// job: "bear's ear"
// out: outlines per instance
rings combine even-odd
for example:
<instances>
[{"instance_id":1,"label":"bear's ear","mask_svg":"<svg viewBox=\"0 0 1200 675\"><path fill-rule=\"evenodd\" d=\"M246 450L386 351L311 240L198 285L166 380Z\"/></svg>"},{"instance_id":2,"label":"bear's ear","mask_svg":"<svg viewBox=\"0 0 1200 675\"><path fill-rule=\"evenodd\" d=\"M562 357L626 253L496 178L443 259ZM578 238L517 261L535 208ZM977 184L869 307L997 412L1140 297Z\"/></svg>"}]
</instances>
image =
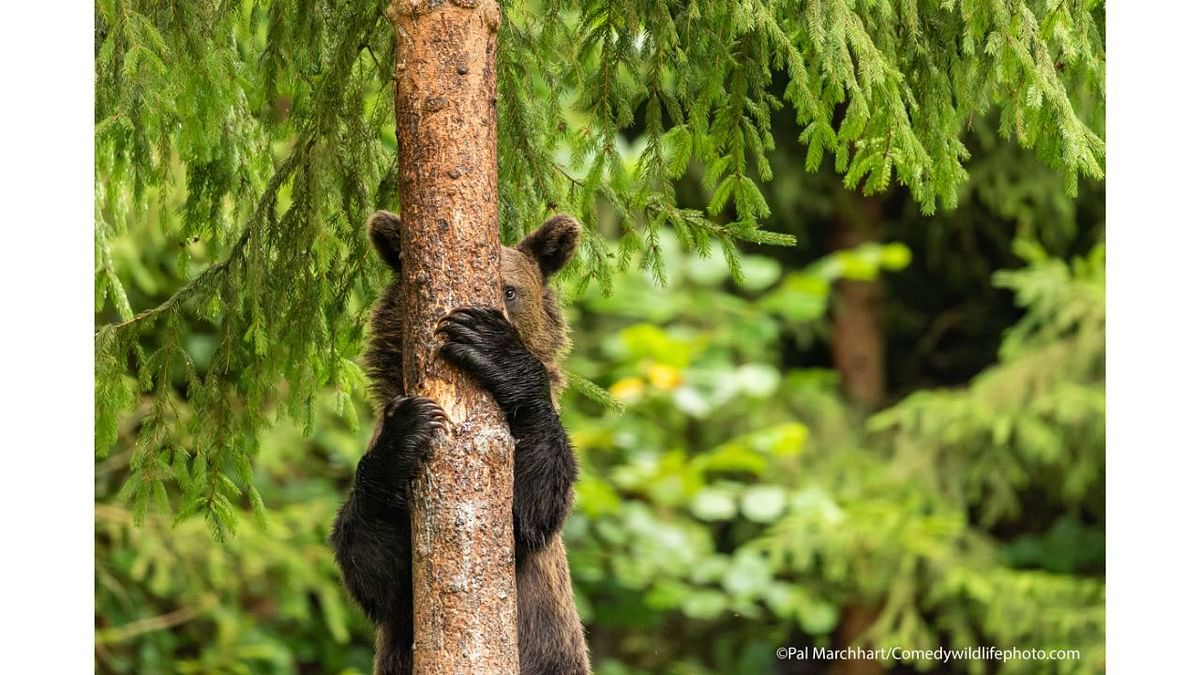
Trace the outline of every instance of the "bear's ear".
<instances>
[{"instance_id":1,"label":"bear's ear","mask_svg":"<svg viewBox=\"0 0 1200 675\"><path fill-rule=\"evenodd\" d=\"M563 268L575 254L579 238L581 226L572 216L560 214L548 219L535 231L523 239L516 248L536 262L544 278L548 278Z\"/></svg>"},{"instance_id":2,"label":"bear's ear","mask_svg":"<svg viewBox=\"0 0 1200 675\"><path fill-rule=\"evenodd\" d=\"M401 267L400 224L400 219L398 215L384 210L378 210L368 219L368 233L371 241L381 259L395 271L399 271Z\"/></svg>"}]
</instances>

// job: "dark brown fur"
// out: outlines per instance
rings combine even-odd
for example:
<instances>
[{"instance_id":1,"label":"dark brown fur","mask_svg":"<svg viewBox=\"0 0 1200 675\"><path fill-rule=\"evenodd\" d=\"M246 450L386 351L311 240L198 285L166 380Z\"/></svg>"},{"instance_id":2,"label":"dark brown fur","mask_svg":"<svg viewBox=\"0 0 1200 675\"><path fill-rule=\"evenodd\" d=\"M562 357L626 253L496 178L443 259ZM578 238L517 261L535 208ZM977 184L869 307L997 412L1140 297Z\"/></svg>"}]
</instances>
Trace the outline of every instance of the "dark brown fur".
<instances>
[{"instance_id":1,"label":"dark brown fur","mask_svg":"<svg viewBox=\"0 0 1200 675\"><path fill-rule=\"evenodd\" d=\"M573 485L577 472L573 451L558 419L556 397L564 382L558 363L570 344L568 328L548 279L570 260L577 244L580 226L571 217L559 215L548 220L515 248L503 247L501 262L508 319L492 308L464 308L447 315L437 329L446 341L441 353L446 360L471 375L497 399L517 443L514 482L514 529L516 536L520 663L521 675L584 675L590 671L586 644L574 602L561 528L573 502ZM407 503L408 485L436 427L444 421L432 401L404 396L402 363L403 315L399 298L401 259L398 216L378 211L369 222L369 235L381 257L396 272L375 307L366 364L381 415L376 434L356 473L355 487L338 517L331 537L348 589L378 627L376 674L411 673L411 546Z\"/></svg>"}]
</instances>

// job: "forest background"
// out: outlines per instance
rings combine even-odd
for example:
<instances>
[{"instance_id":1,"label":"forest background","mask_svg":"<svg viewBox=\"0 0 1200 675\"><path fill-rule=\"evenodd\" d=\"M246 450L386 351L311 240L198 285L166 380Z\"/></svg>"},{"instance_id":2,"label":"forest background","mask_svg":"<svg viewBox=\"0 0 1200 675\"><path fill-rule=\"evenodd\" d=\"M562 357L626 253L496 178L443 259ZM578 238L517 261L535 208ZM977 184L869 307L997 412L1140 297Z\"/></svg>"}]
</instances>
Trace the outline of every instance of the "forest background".
<instances>
[{"instance_id":1,"label":"forest background","mask_svg":"<svg viewBox=\"0 0 1200 675\"><path fill-rule=\"evenodd\" d=\"M597 673L836 673L843 665L777 660L778 646L1006 647L1080 650L1077 660L990 663L883 662L896 671L1101 673L1105 667L1105 391L1104 6L1091 3L1011 3L1003 11L988 3L903 4L898 11L869 3L722 3L697 16L668 3L506 3L500 60L502 230L509 243L554 209L575 212L590 228L582 256L561 284L575 338L563 415L584 467L566 540ZM389 30L381 5L219 3L209 8L100 2L96 27L96 269L95 658L99 672L370 672L371 630L341 589L325 537L373 423L358 362L366 313L385 276L363 238L362 223L373 208L396 208Z\"/></svg>"}]
</instances>

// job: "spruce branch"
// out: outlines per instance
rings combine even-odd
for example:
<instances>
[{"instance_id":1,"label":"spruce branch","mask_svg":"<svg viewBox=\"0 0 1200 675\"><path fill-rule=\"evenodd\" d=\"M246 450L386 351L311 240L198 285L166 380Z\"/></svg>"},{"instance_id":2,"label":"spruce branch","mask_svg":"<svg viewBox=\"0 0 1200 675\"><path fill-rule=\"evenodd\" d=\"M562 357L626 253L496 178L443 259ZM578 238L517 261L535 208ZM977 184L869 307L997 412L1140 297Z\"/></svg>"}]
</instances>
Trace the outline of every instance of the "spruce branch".
<instances>
[{"instance_id":1,"label":"spruce branch","mask_svg":"<svg viewBox=\"0 0 1200 675\"><path fill-rule=\"evenodd\" d=\"M317 139L313 136L301 143L280 165L265 187L255 210L248 220L225 260L210 265L157 306L147 309L124 321L104 325L97 329L96 335L105 330L120 331L166 312L176 310L195 296L199 290L207 288L224 274L231 264L242 261L246 245L251 237L253 228L263 222L268 211L274 203L279 190L300 164L301 157L309 151Z\"/></svg>"}]
</instances>

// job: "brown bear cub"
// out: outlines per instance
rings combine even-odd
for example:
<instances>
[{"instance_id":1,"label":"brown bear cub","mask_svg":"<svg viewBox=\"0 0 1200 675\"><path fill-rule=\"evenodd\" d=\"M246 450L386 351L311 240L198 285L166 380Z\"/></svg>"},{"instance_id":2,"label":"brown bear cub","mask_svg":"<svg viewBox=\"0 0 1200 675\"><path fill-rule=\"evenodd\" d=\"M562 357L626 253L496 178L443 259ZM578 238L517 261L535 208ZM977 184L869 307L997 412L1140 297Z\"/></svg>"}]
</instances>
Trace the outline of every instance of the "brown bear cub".
<instances>
[{"instance_id":1,"label":"brown bear cub","mask_svg":"<svg viewBox=\"0 0 1200 675\"><path fill-rule=\"evenodd\" d=\"M577 476L576 459L557 412L556 399L564 380L557 364L569 344L568 329L548 280L575 255L580 225L567 215L553 216L514 248L502 247L504 298L509 320L495 307L458 308L439 321L438 333L445 339L440 356L472 377L495 398L516 441L513 509L517 574L520 674L525 675L585 675L590 672L586 643L575 606L561 530L573 504L573 485ZM427 398L404 396L401 366L402 315L399 297L401 255L398 216L380 210L369 219L369 236L379 255L393 270L393 279L374 309L366 361L376 402L383 412L370 445L358 465L353 487L334 524L331 541L348 590L377 627L376 675L411 674L413 635L409 487L437 429L446 420L440 408Z\"/></svg>"}]
</instances>

